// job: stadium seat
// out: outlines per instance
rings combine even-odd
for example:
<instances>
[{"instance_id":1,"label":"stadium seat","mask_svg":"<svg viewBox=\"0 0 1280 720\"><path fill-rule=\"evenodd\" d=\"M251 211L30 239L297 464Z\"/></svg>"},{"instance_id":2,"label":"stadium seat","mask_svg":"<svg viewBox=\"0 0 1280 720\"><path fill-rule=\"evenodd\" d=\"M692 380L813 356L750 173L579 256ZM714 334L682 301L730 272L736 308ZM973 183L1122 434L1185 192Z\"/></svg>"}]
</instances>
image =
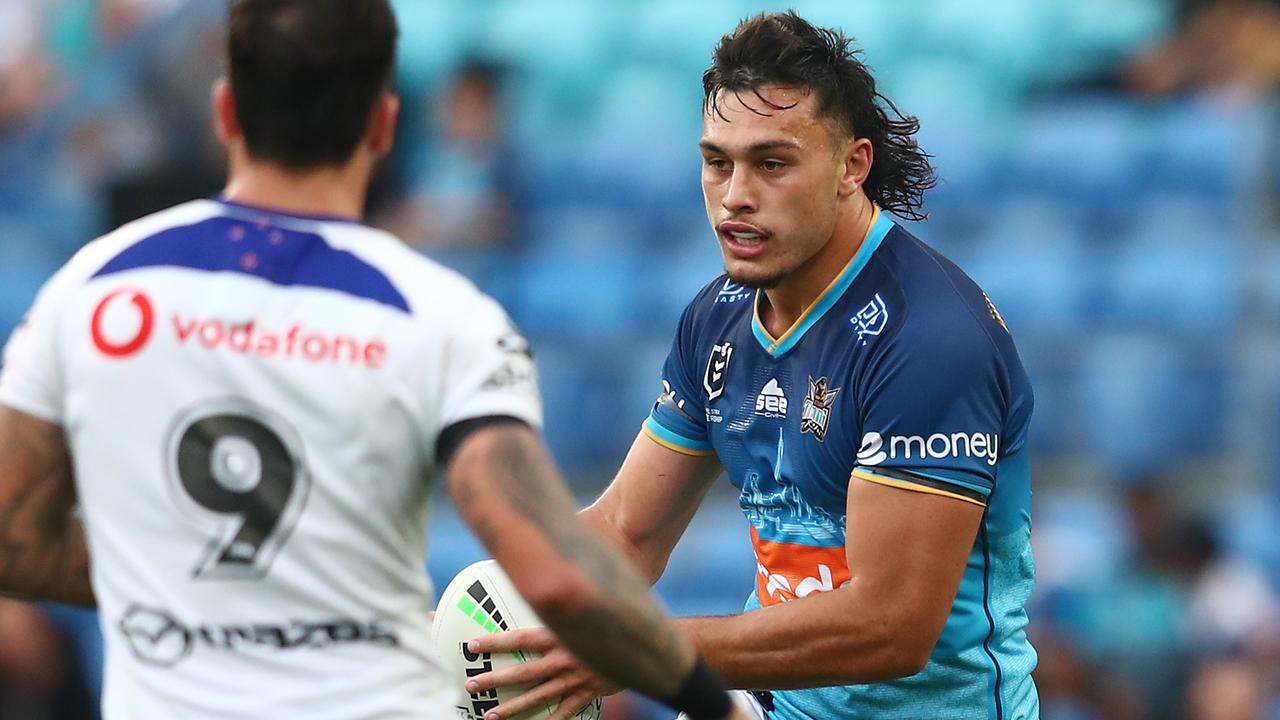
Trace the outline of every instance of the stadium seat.
<instances>
[{"instance_id":1,"label":"stadium seat","mask_svg":"<svg viewBox=\"0 0 1280 720\"><path fill-rule=\"evenodd\" d=\"M1241 265L1239 227L1231 214L1212 205L1194 204L1181 200L1155 200L1132 205L1133 224L1128 236L1121 244L1095 256L1104 278L1104 315L1112 321L1127 326L1153 327L1182 332L1194 338L1231 329L1238 319L1240 303L1239 281Z\"/></svg>"},{"instance_id":2,"label":"stadium seat","mask_svg":"<svg viewBox=\"0 0 1280 720\"><path fill-rule=\"evenodd\" d=\"M1131 104L1107 98L1091 97L1036 105L1021 116L1008 160L1007 191L1045 195L1095 206L1124 202L1145 179L1140 174L1140 153L1145 132L1140 114Z\"/></svg>"},{"instance_id":3,"label":"stadium seat","mask_svg":"<svg viewBox=\"0 0 1280 720\"><path fill-rule=\"evenodd\" d=\"M1088 344L1081 360L1077 395L1086 427L1084 451L1119 468L1144 469L1169 466L1220 446L1227 429L1224 425L1226 401L1221 349L1215 346L1192 347L1177 336L1111 332L1096 332L1083 339Z\"/></svg>"},{"instance_id":4,"label":"stadium seat","mask_svg":"<svg viewBox=\"0 0 1280 720\"><path fill-rule=\"evenodd\" d=\"M1089 287L1081 240L1070 207L1059 203L1023 200L987 207L985 219L986 226L977 232L973 251L964 268L986 291L999 308L1015 334L1025 339L1069 332L1082 325Z\"/></svg>"},{"instance_id":5,"label":"stadium seat","mask_svg":"<svg viewBox=\"0 0 1280 720\"><path fill-rule=\"evenodd\" d=\"M31 306L40 287L65 259L43 244L39 232L20 225L7 225L0 221L0 237L5 238L0 244L0 345L4 342Z\"/></svg>"}]
</instances>

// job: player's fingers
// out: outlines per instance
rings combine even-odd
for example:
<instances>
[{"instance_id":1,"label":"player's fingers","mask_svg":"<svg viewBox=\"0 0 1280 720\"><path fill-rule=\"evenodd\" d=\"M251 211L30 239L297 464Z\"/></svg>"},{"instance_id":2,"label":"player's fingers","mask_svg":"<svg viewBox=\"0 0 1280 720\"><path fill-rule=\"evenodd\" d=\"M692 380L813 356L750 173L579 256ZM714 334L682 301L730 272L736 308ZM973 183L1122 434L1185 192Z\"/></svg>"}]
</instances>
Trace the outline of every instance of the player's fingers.
<instances>
[{"instance_id":1,"label":"player's fingers","mask_svg":"<svg viewBox=\"0 0 1280 720\"><path fill-rule=\"evenodd\" d=\"M579 672L583 670L580 661L570 652L562 648L558 648L547 653L539 659L549 667L554 668L557 673Z\"/></svg>"},{"instance_id":2,"label":"player's fingers","mask_svg":"<svg viewBox=\"0 0 1280 720\"><path fill-rule=\"evenodd\" d=\"M548 720L568 720L576 713L589 705L597 696L589 689L583 689L571 693L565 696Z\"/></svg>"},{"instance_id":3,"label":"player's fingers","mask_svg":"<svg viewBox=\"0 0 1280 720\"><path fill-rule=\"evenodd\" d=\"M483 673L467 680L464 687L468 693L482 692L495 688L516 685L531 685L555 676L560 672L561 664L552 659L539 658L530 661Z\"/></svg>"},{"instance_id":4,"label":"player's fingers","mask_svg":"<svg viewBox=\"0 0 1280 720\"><path fill-rule=\"evenodd\" d=\"M572 687L572 683L564 678L555 678L539 685L520 695L497 706L485 714L485 720L503 720L519 714L527 710L551 704L557 701Z\"/></svg>"},{"instance_id":5,"label":"player's fingers","mask_svg":"<svg viewBox=\"0 0 1280 720\"><path fill-rule=\"evenodd\" d=\"M558 644L553 634L544 628L526 628L517 630L495 633L478 637L469 641L467 645L469 650L474 653L511 652L521 650L536 652L544 652L554 647Z\"/></svg>"}]
</instances>

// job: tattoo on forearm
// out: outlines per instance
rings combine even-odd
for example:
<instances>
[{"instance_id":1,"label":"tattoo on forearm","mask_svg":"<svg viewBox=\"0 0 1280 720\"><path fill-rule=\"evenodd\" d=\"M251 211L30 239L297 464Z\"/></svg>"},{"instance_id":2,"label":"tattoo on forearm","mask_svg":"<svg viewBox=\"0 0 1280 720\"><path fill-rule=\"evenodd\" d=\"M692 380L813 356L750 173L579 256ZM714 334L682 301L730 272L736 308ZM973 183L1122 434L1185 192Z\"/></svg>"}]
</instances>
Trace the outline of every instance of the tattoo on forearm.
<instances>
[{"instance_id":1,"label":"tattoo on forearm","mask_svg":"<svg viewBox=\"0 0 1280 720\"><path fill-rule=\"evenodd\" d=\"M674 695L692 662L693 648L655 602L643 577L576 517L576 505L550 461L530 434L501 433L482 458L474 458L472 466L457 471L481 473L490 478L507 503L519 510L541 530L555 549L595 583L600 592L588 606L570 616L543 618L569 648L608 679L658 697ZM478 519L474 529L487 546L500 541L500 531L484 519L484 512L465 513ZM464 511L468 504L481 502L467 482L458 483L455 500ZM623 648L631 650L624 655L617 651Z\"/></svg>"},{"instance_id":2,"label":"tattoo on forearm","mask_svg":"<svg viewBox=\"0 0 1280 720\"><path fill-rule=\"evenodd\" d=\"M60 429L39 427L16 418L12 411L5 410L0 423L0 592L35 600L49 600L84 605L94 605L89 578L89 562L81 522L72 516L75 494L70 457Z\"/></svg>"}]
</instances>

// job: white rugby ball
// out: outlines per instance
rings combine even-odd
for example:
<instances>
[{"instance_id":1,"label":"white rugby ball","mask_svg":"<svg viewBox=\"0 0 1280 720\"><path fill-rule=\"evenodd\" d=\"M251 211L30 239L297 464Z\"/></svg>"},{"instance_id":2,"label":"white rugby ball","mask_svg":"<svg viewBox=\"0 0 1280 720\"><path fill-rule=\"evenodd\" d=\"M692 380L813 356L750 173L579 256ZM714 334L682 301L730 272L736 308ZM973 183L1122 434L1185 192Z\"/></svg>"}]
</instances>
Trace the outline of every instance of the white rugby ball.
<instances>
[{"instance_id":1,"label":"white rugby ball","mask_svg":"<svg viewBox=\"0 0 1280 720\"><path fill-rule=\"evenodd\" d=\"M516 686L473 694L466 693L464 685L469 678L485 672L514 666L540 656L533 654L497 653L472 653L465 648L466 642L486 633L543 626L536 614L519 594L506 574L494 560L484 560L472 564L460 571L446 587L437 606L432 626L431 637L435 651L462 697L457 707L461 719L482 720L487 711L518 696L524 689ZM549 717L555 708L553 704L521 713L513 720L538 720ZM602 702L598 699L572 717L583 720L599 720Z\"/></svg>"}]
</instances>

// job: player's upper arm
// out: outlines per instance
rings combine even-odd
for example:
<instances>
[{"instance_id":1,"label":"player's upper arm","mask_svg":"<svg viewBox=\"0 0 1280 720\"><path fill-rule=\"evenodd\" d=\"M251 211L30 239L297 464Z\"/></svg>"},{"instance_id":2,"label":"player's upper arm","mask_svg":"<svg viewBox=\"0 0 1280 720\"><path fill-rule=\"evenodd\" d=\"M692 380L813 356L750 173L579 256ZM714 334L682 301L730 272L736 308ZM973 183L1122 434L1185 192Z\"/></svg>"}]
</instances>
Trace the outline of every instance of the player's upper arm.
<instances>
[{"instance_id":1,"label":"player's upper arm","mask_svg":"<svg viewBox=\"0 0 1280 720\"><path fill-rule=\"evenodd\" d=\"M985 508L997 484L997 464L1021 440L1022 428L1010 420L1014 401L1005 357L986 330L963 305L955 303L904 326L899 334L883 339L858 383L861 435L854 478L904 490L941 496Z\"/></svg>"},{"instance_id":2,"label":"player's upper arm","mask_svg":"<svg viewBox=\"0 0 1280 720\"><path fill-rule=\"evenodd\" d=\"M55 536L64 525L74 503L75 494L70 453L63 430L60 426L0 403L0 521L0 533L12 531L16 526L37 535L47 532Z\"/></svg>"},{"instance_id":3,"label":"player's upper arm","mask_svg":"<svg viewBox=\"0 0 1280 720\"><path fill-rule=\"evenodd\" d=\"M951 611L983 513L981 506L940 495L909 491L864 481L855 476L850 480L847 504L846 556L851 573L849 587L859 606L877 608L885 631L892 635L902 674L915 674L927 661Z\"/></svg>"},{"instance_id":4,"label":"player's upper arm","mask_svg":"<svg viewBox=\"0 0 1280 720\"><path fill-rule=\"evenodd\" d=\"M876 601L888 602L885 621L902 634L903 649L913 665L925 663L950 614L988 504L998 484L998 466L1012 442L1022 442L1020 426L1011 422L1011 391L1002 351L979 320L962 304L953 302L922 310L901 333L883 339L859 384L862 436L848 491L846 550L853 584Z\"/></svg>"},{"instance_id":5,"label":"player's upper arm","mask_svg":"<svg viewBox=\"0 0 1280 720\"><path fill-rule=\"evenodd\" d=\"M88 560L81 529L73 517L76 495L70 454L62 427L0 403L0 592L30 599L69 602L91 606L93 598L88 579Z\"/></svg>"},{"instance_id":6,"label":"player's upper arm","mask_svg":"<svg viewBox=\"0 0 1280 720\"><path fill-rule=\"evenodd\" d=\"M654 582L659 578L674 547L720 469L712 449L706 420L704 383L697 371L697 310L701 295L683 311L670 351L662 370L662 389L613 483L597 502L583 512L586 521L621 546Z\"/></svg>"}]
</instances>

